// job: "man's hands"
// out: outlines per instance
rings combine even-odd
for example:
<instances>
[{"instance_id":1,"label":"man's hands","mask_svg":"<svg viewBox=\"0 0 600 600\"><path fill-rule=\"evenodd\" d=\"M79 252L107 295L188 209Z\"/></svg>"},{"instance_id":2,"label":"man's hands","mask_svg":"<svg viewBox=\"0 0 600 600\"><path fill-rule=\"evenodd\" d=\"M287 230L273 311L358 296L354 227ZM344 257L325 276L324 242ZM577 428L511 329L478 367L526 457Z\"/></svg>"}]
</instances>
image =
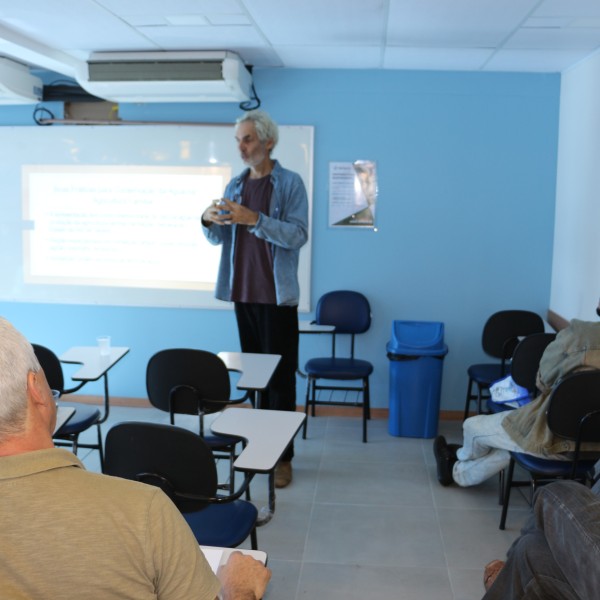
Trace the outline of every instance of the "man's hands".
<instances>
[{"instance_id":1,"label":"man's hands","mask_svg":"<svg viewBox=\"0 0 600 600\"><path fill-rule=\"evenodd\" d=\"M222 586L222 596L223 600L259 600L263 597L268 583L271 577L271 570L249 555L245 555L240 552L232 552L226 564L219 567L217 575L221 582Z\"/></svg>"},{"instance_id":2,"label":"man's hands","mask_svg":"<svg viewBox=\"0 0 600 600\"><path fill-rule=\"evenodd\" d=\"M250 226L256 225L258 218L258 213L247 208L238 203L225 198L213 200L212 204L206 209L202 216L203 223L208 224L227 225L238 224Z\"/></svg>"}]
</instances>

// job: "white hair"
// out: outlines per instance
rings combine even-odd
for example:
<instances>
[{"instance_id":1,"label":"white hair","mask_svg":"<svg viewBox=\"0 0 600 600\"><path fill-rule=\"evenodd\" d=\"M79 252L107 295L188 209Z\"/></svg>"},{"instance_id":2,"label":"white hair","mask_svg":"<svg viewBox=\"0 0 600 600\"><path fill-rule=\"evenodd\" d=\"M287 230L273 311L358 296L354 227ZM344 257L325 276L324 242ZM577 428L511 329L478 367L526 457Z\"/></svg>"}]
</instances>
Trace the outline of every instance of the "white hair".
<instances>
[{"instance_id":1,"label":"white hair","mask_svg":"<svg viewBox=\"0 0 600 600\"><path fill-rule=\"evenodd\" d=\"M0 316L0 440L23 431L27 410L27 384L29 371L38 372L41 368L38 360L31 345L26 338L5 319Z\"/></svg>"},{"instance_id":2,"label":"white hair","mask_svg":"<svg viewBox=\"0 0 600 600\"><path fill-rule=\"evenodd\" d=\"M270 140L273 142L273 148L277 145L279 138L279 133L277 125L266 112L258 110L253 110L245 113L236 120L236 129L237 131L237 126L244 122L253 122L259 140L264 143Z\"/></svg>"}]
</instances>

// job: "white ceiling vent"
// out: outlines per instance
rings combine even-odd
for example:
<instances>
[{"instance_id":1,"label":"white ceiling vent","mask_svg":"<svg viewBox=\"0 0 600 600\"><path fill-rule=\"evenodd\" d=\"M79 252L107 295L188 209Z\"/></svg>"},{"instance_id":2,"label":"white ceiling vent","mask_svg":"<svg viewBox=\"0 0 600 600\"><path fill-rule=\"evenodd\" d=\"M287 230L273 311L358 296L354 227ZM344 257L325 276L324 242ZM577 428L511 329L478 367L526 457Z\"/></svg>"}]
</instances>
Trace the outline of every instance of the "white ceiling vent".
<instances>
[{"instance_id":1,"label":"white ceiling vent","mask_svg":"<svg viewBox=\"0 0 600 600\"><path fill-rule=\"evenodd\" d=\"M93 53L87 63L87 72L77 80L82 87L95 96L116 102L238 102L251 99L252 76L237 54L225 51L211 52L159 52Z\"/></svg>"}]
</instances>

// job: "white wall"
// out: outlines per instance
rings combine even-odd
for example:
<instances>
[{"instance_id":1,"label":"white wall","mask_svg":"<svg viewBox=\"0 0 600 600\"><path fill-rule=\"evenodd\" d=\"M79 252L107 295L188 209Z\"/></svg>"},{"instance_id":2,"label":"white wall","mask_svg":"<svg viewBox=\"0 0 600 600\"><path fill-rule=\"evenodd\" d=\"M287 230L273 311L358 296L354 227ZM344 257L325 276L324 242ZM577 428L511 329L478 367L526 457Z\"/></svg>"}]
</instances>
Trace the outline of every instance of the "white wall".
<instances>
[{"instance_id":1,"label":"white wall","mask_svg":"<svg viewBox=\"0 0 600 600\"><path fill-rule=\"evenodd\" d=\"M595 310L600 294L600 238L599 234L600 216L600 52L562 74L561 85L557 190L553 264L550 309L567 319L576 318L596 320Z\"/></svg>"}]
</instances>

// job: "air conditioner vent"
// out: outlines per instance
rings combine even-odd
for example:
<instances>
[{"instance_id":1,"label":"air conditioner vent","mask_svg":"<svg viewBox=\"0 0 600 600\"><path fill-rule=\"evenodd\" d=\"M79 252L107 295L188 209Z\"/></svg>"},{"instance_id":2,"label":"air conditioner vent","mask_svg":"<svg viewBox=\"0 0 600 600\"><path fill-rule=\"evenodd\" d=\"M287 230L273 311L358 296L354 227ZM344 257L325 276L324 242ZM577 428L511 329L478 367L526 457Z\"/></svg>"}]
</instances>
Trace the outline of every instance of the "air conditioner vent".
<instances>
[{"instance_id":1,"label":"air conditioner vent","mask_svg":"<svg viewBox=\"0 0 600 600\"><path fill-rule=\"evenodd\" d=\"M167 52L97 53L92 54L87 64L86 72L77 78L80 85L94 96L115 102L237 102L249 100L252 94L252 75L237 54L227 51L205 52Z\"/></svg>"},{"instance_id":2,"label":"air conditioner vent","mask_svg":"<svg viewBox=\"0 0 600 600\"><path fill-rule=\"evenodd\" d=\"M107 61L89 63L89 80L101 82L120 81L223 81L223 61L168 61L129 61L125 62Z\"/></svg>"}]
</instances>

